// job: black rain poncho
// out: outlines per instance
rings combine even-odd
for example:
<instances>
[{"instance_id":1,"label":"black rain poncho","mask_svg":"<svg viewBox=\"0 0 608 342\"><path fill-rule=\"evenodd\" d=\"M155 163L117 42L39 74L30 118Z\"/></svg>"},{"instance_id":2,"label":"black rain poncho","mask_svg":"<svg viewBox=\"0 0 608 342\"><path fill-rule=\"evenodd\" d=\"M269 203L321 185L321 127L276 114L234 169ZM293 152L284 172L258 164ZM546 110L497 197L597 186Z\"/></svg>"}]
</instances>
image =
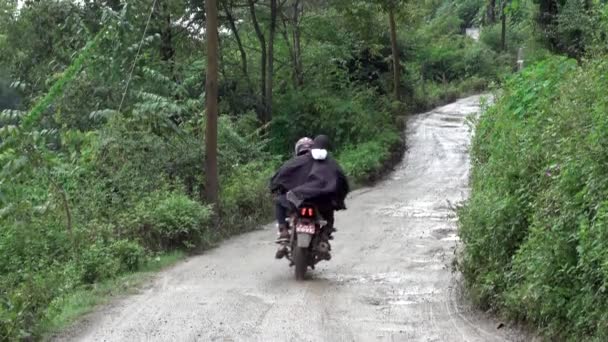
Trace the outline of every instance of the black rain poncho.
<instances>
[{"instance_id":1,"label":"black rain poncho","mask_svg":"<svg viewBox=\"0 0 608 342\"><path fill-rule=\"evenodd\" d=\"M283 165L271 179L270 186L271 191L275 192L284 193L291 191L299 200L305 201L331 203L332 207L336 210L346 209L344 201L350 189L346 176L336 161L329 155L325 149L313 149L310 153L291 159Z\"/></svg>"}]
</instances>

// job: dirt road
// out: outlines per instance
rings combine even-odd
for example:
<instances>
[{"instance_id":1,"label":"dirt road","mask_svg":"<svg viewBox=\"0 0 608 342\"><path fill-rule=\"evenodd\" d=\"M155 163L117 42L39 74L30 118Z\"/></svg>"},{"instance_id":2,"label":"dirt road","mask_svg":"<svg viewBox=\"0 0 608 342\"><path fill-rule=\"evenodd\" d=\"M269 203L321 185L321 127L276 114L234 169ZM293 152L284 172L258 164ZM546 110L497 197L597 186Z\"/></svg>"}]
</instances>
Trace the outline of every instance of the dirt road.
<instances>
[{"instance_id":1,"label":"dirt road","mask_svg":"<svg viewBox=\"0 0 608 342\"><path fill-rule=\"evenodd\" d=\"M273 227L240 236L203 255L191 258L158 275L152 283L138 293L103 308L89 317L79 328L60 339L86 341L515 341L523 339L516 332L507 328L497 329L497 323L470 308L461 300L457 277L450 269L458 239L452 205L466 198L469 161L467 151L469 133L464 121L466 116L479 110L479 97L470 97L428 113L415 116L409 120L407 136L408 150L402 163L388 179L375 187L358 191L348 200L349 211L337 214L337 232L332 262L320 264L309 281L296 283L286 261L273 260L275 231Z\"/></svg>"}]
</instances>

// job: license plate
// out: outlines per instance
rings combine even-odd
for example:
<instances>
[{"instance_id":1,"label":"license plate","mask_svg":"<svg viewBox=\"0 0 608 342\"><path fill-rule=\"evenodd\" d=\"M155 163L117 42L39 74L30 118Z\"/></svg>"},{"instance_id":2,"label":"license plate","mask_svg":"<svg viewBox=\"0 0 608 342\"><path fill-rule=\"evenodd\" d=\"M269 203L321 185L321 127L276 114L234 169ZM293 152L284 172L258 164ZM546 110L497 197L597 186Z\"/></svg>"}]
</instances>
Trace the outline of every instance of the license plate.
<instances>
[{"instance_id":1,"label":"license plate","mask_svg":"<svg viewBox=\"0 0 608 342\"><path fill-rule=\"evenodd\" d=\"M300 223L296 225L296 232L298 233L302 233L314 235L316 230L316 228L314 224L302 224Z\"/></svg>"}]
</instances>

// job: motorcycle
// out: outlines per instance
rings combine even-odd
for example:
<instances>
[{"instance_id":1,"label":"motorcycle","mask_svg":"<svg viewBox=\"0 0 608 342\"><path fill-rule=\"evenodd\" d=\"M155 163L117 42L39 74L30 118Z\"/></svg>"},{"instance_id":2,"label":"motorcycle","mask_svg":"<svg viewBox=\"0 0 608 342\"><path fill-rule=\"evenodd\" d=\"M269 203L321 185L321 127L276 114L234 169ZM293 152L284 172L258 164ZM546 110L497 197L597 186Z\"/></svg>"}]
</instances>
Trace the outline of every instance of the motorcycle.
<instances>
[{"instance_id":1,"label":"motorcycle","mask_svg":"<svg viewBox=\"0 0 608 342\"><path fill-rule=\"evenodd\" d=\"M329 261L331 258L331 246L329 242L332 238L331 233L336 229L327 226L327 223L320 214L314 204L304 202L288 220L291 233L291 237L286 246L288 250L287 257L290 263L290 267L294 266L296 280L304 280L308 267L314 270L316 264L324 260Z\"/></svg>"}]
</instances>

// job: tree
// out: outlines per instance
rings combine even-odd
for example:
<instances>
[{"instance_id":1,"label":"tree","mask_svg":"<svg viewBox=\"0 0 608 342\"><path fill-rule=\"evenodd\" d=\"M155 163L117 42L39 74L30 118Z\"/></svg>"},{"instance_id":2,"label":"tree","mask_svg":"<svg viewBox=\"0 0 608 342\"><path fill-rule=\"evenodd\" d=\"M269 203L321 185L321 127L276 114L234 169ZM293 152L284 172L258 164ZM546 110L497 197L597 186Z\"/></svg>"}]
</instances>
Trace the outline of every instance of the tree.
<instances>
[{"instance_id":1,"label":"tree","mask_svg":"<svg viewBox=\"0 0 608 342\"><path fill-rule=\"evenodd\" d=\"M294 28L293 27L294 63L294 76L295 82L297 86L301 86L304 84L303 67L301 44L301 29L300 27L303 14L303 6L300 1L301 0L296 0L294 4L293 22Z\"/></svg>"},{"instance_id":2,"label":"tree","mask_svg":"<svg viewBox=\"0 0 608 342\"><path fill-rule=\"evenodd\" d=\"M389 22L390 33L391 41L392 54L393 68L393 86L394 96L396 101L400 101L400 63L398 46L397 41L396 27L395 22L394 13L395 9L393 5L388 8Z\"/></svg>"},{"instance_id":3,"label":"tree","mask_svg":"<svg viewBox=\"0 0 608 342\"><path fill-rule=\"evenodd\" d=\"M292 75L294 86L296 88L300 87L304 84L302 60L301 43L301 23L304 7L300 0L295 0L291 9L293 13L290 18L292 23L292 38L293 42L290 46L286 28L284 31L285 39L289 47L292 60ZM290 19L284 19L283 24Z\"/></svg>"},{"instance_id":4,"label":"tree","mask_svg":"<svg viewBox=\"0 0 608 342\"><path fill-rule=\"evenodd\" d=\"M388 23L388 32L390 37L391 45L393 96L395 101L400 101L401 89L401 71L399 47L397 37L397 30L395 17L399 15L407 4L407 0L385 0L363 1L348 1L345 0L336 2L337 7L355 17L359 21L364 17L369 20L375 17L379 11L387 15ZM364 26L366 31L370 31L369 27Z\"/></svg>"},{"instance_id":5,"label":"tree","mask_svg":"<svg viewBox=\"0 0 608 342\"><path fill-rule=\"evenodd\" d=\"M556 52L562 53L574 58L580 59L590 47L594 45L592 36L600 32L600 36L605 36L605 30L599 29L595 24L606 20L598 20L603 7L604 11L606 7L605 1L582 0L535 0L539 7L539 12L537 20L544 35L547 44L550 49ZM601 43L599 45L605 45Z\"/></svg>"},{"instance_id":6,"label":"tree","mask_svg":"<svg viewBox=\"0 0 608 342\"><path fill-rule=\"evenodd\" d=\"M397 39L397 31L395 21L395 14L399 9L400 6L404 4L404 0L380 0L379 4L384 11L388 14L389 26L389 31L391 43L393 71L393 92L395 101L400 101L400 85L401 81L400 78L401 74L399 50Z\"/></svg>"},{"instance_id":7,"label":"tree","mask_svg":"<svg viewBox=\"0 0 608 342\"><path fill-rule=\"evenodd\" d=\"M226 19L234 36L240 54L241 62L241 67L243 75L246 79L248 84L250 83L250 80L248 68L247 54L245 49L238 29L236 24L236 20L232 11L232 1L222 0L222 5L225 13Z\"/></svg>"},{"instance_id":8,"label":"tree","mask_svg":"<svg viewBox=\"0 0 608 342\"><path fill-rule=\"evenodd\" d=\"M219 181L218 177L217 144L218 104L218 66L219 53L218 30L218 15L217 0L205 0L206 14L207 63L206 84L205 88L206 92L206 116L207 114L206 127L205 144L206 148L205 159L206 191L206 196L208 201L216 206L216 213L219 200Z\"/></svg>"},{"instance_id":9,"label":"tree","mask_svg":"<svg viewBox=\"0 0 608 342\"><path fill-rule=\"evenodd\" d=\"M506 18L507 0L502 0L501 13L501 49L506 52Z\"/></svg>"},{"instance_id":10,"label":"tree","mask_svg":"<svg viewBox=\"0 0 608 342\"><path fill-rule=\"evenodd\" d=\"M258 116L261 122L268 122L267 111L266 95L267 70L266 72L267 64L267 53L266 42L264 34L259 24L256 13L255 4L255 0L248 0L252 24L253 24L255 32L259 42L260 50L260 91L261 95L260 98L260 102L258 110Z\"/></svg>"},{"instance_id":11,"label":"tree","mask_svg":"<svg viewBox=\"0 0 608 342\"><path fill-rule=\"evenodd\" d=\"M160 27L159 31L161 43L160 44L160 49L161 59L165 62L169 63L171 71L173 71L173 67L174 61L175 50L173 46L173 34L171 24L172 19L170 10L168 0L160 0L159 6L157 6L156 11L157 20L161 21L160 22Z\"/></svg>"},{"instance_id":12,"label":"tree","mask_svg":"<svg viewBox=\"0 0 608 342\"><path fill-rule=\"evenodd\" d=\"M269 30L268 51L268 56L267 63L268 61L267 71L265 95L265 99L266 107L265 114L263 122L268 122L272 119L273 84L274 62L274 42L276 30L277 10L277 0L270 0L270 26Z\"/></svg>"},{"instance_id":13,"label":"tree","mask_svg":"<svg viewBox=\"0 0 608 342\"><path fill-rule=\"evenodd\" d=\"M496 21L496 0L488 0L488 3L486 9L486 17L485 17L487 26L488 25L493 25Z\"/></svg>"},{"instance_id":14,"label":"tree","mask_svg":"<svg viewBox=\"0 0 608 342\"><path fill-rule=\"evenodd\" d=\"M256 6L257 1L252 0L248 0L251 19L260 47L260 67L261 71L260 76L260 105L258 109L258 117L262 123L268 123L272 118L272 98L273 88L274 66L274 42L275 38L277 17L283 2L279 5L277 0L270 0L269 5L270 9L268 42L260 24L256 12Z\"/></svg>"},{"instance_id":15,"label":"tree","mask_svg":"<svg viewBox=\"0 0 608 342\"><path fill-rule=\"evenodd\" d=\"M559 0L535 0L539 5L539 14L538 21L541 26L545 29L552 25L557 16L559 10L559 6L564 4Z\"/></svg>"},{"instance_id":16,"label":"tree","mask_svg":"<svg viewBox=\"0 0 608 342\"><path fill-rule=\"evenodd\" d=\"M18 102L18 98L16 93L9 86L4 80L0 78L0 112L5 109L11 109L16 108Z\"/></svg>"}]
</instances>

